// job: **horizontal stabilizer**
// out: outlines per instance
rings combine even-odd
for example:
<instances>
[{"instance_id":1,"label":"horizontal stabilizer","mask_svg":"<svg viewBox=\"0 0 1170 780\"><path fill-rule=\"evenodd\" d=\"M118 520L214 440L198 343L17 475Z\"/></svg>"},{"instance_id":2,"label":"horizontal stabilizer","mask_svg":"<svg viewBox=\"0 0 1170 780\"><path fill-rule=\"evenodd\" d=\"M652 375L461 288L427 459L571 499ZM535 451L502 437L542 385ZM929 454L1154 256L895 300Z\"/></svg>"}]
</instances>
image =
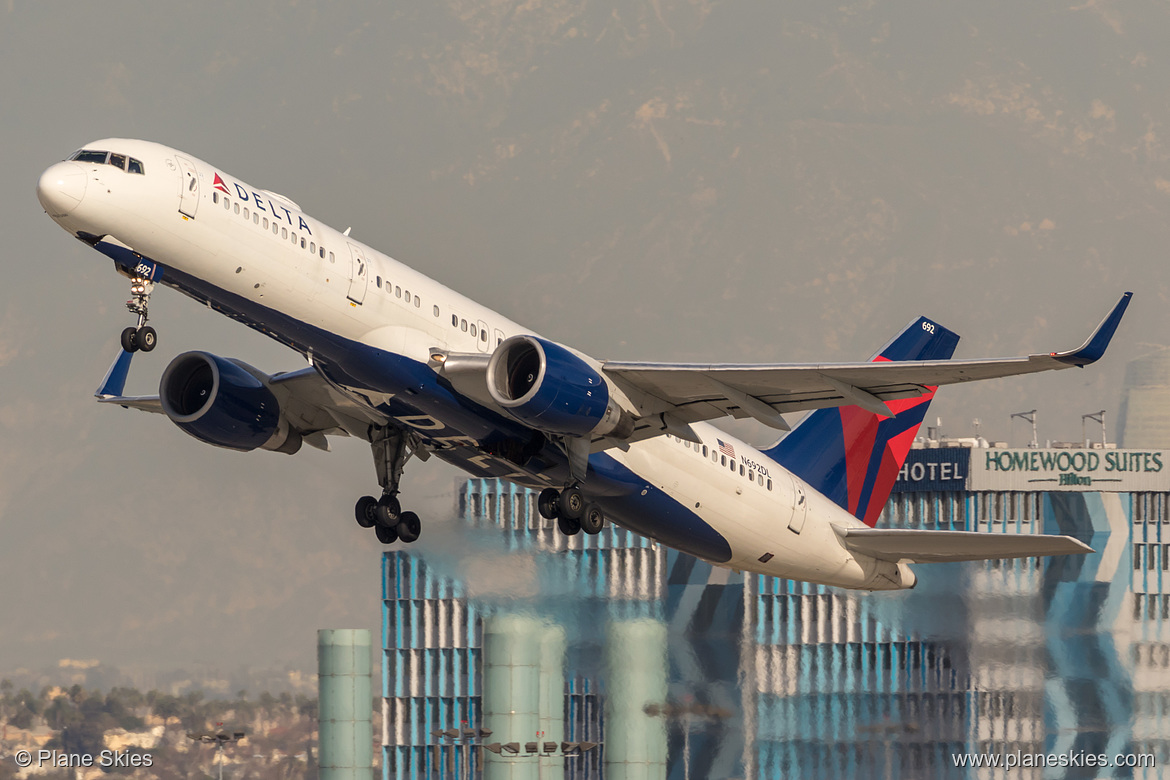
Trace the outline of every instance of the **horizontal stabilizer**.
<instances>
[{"instance_id":1,"label":"horizontal stabilizer","mask_svg":"<svg viewBox=\"0 0 1170 780\"><path fill-rule=\"evenodd\" d=\"M847 528L833 525L848 550L878 559L896 562L923 563L1000 559L1055 555L1082 554L1095 552L1091 547L1070 536L1037 534L1005 534L1001 533L897 529Z\"/></svg>"}]
</instances>

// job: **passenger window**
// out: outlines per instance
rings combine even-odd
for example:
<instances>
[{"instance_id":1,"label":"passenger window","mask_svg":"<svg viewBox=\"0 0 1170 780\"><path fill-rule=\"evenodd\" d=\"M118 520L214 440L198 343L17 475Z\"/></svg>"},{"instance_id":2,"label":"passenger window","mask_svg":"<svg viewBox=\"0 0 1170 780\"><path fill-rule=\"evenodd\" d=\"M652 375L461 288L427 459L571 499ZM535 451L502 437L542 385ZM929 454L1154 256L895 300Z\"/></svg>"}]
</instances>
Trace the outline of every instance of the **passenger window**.
<instances>
[{"instance_id":1,"label":"passenger window","mask_svg":"<svg viewBox=\"0 0 1170 780\"><path fill-rule=\"evenodd\" d=\"M739 467L739 472L741 476L745 476L745 468L741 463Z\"/></svg>"},{"instance_id":2,"label":"passenger window","mask_svg":"<svg viewBox=\"0 0 1170 780\"><path fill-rule=\"evenodd\" d=\"M477 336L477 328L474 323L470 324L469 331L470 329L470 334L473 338Z\"/></svg>"},{"instance_id":3,"label":"passenger window","mask_svg":"<svg viewBox=\"0 0 1170 780\"><path fill-rule=\"evenodd\" d=\"M702 451L703 457L707 457L708 455L708 447L705 445L702 446Z\"/></svg>"},{"instance_id":4,"label":"passenger window","mask_svg":"<svg viewBox=\"0 0 1170 780\"><path fill-rule=\"evenodd\" d=\"M297 236L295 232L293 232L289 235L291 235L291 242L295 245L297 242Z\"/></svg>"},{"instance_id":5,"label":"passenger window","mask_svg":"<svg viewBox=\"0 0 1170 780\"><path fill-rule=\"evenodd\" d=\"M257 212L253 212L252 219L253 219L253 223L258 225L260 221L259 213Z\"/></svg>"},{"instance_id":6,"label":"passenger window","mask_svg":"<svg viewBox=\"0 0 1170 780\"><path fill-rule=\"evenodd\" d=\"M306 240L303 236L300 240L300 244L301 248L306 248Z\"/></svg>"},{"instance_id":7,"label":"passenger window","mask_svg":"<svg viewBox=\"0 0 1170 780\"><path fill-rule=\"evenodd\" d=\"M325 249L323 246L319 248L319 255L321 259L325 259Z\"/></svg>"},{"instance_id":8,"label":"passenger window","mask_svg":"<svg viewBox=\"0 0 1170 780\"><path fill-rule=\"evenodd\" d=\"M269 221L266 216L262 221L262 227L267 230L269 227Z\"/></svg>"},{"instance_id":9,"label":"passenger window","mask_svg":"<svg viewBox=\"0 0 1170 780\"><path fill-rule=\"evenodd\" d=\"M466 320L461 318L460 323L460 327L463 332L466 332L468 329L468 324Z\"/></svg>"},{"instance_id":10,"label":"passenger window","mask_svg":"<svg viewBox=\"0 0 1170 780\"><path fill-rule=\"evenodd\" d=\"M725 454L720 456L720 461L721 465L726 465L726 458Z\"/></svg>"},{"instance_id":11,"label":"passenger window","mask_svg":"<svg viewBox=\"0 0 1170 780\"><path fill-rule=\"evenodd\" d=\"M729 462L729 468L732 473L734 473L736 469L736 465L734 461Z\"/></svg>"},{"instance_id":12,"label":"passenger window","mask_svg":"<svg viewBox=\"0 0 1170 780\"><path fill-rule=\"evenodd\" d=\"M249 219L250 215L249 210L246 206L243 210L243 216L245 220Z\"/></svg>"},{"instance_id":13,"label":"passenger window","mask_svg":"<svg viewBox=\"0 0 1170 780\"><path fill-rule=\"evenodd\" d=\"M402 297L404 298L405 302L409 304L410 302L411 296L408 290L405 290Z\"/></svg>"},{"instance_id":14,"label":"passenger window","mask_svg":"<svg viewBox=\"0 0 1170 780\"><path fill-rule=\"evenodd\" d=\"M767 486L767 490L771 491L773 486L772 480L768 478L766 485Z\"/></svg>"},{"instance_id":15,"label":"passenger window","mask_svg":"<svg viewBox=\"0 0 1170 780\"><path fill-rule=\"evenodd\" d=\"M287 228L282 227L281 230L281 235L282 239L288 237L288 232Z\"/></svg>"},{"instance_id":16,"label":"passenger window","mask_svg":"<svg viewBox=\"0 0 1170 780\"><path fill-rule=\"evenodd\" d=\"M401 297L401 290L400 286L395 288L395 293L396 297Z\"/></svg>"},{"instance_id":17,"label":"passenger window","mask_svg":"<svg viewBox=\"0 0 1170 780\"><path fill-rule=\"evenodd\" d=\"M219 200L218 195L218 191L213 191L213 202L214 204L218 204Z\"/></svg>"},{"instance_id":18,"label":"passenger window","mask_svg":"<svg viewBox=\"0 0 1170 780\"><path fill-rule=\"evenodd\" d=\"M420 296L416 295L414 297L414 305L417 309L421 307L421 301Z\"/></svg>"},{"instance_id":19,"label":"passenger window","mask_svg":"<svg viewBox=\"0 0 1170 780\"><path fill-rule=\"evenodd\" d=\"M762 473L757 474L757 480L758 484L762 486L764 483L764 477Z\"/></svg>"},{"instance_id":20,"label":"passenger window","mask_svg":"<svg viewBox=\"0 0 1170 780\"><path fill-rule=\"evenodd\" d=\"M333 252L329 252L329 260L331 263L335 262L335 256Z\"/></svg>"},{"instance_id":21,"label":"passenger window","mask_svg":"<svg viewBox=\"0 0 1170 780\"><path fill-rule=\"evenodd\" d=\"M433 308L433 314L436 318L440 316L440 310L439 308L436 304Z\"/></svg>"},{"instance_id":22,"label":"passenger window","mask_svg":"<svg viewBox=\"0 0 1170 780\"><path fill-rule=\"evenodd\" d=\"M310 252L315 254L317 250L316 247L315 242L310 242Z\"/></svg>"},{"instance_id":23,"label":"passenger window","mask_svg":"<svg viewBox=\"0 0 1170 780\"><path fill-rule=\"evenodd\" d=\"M274 222L272 222L271 227L274 234L274 235L278 235L280 229L278 223Z\"/></svg>"},{"instance_id":24,"label":"passenger window","mask_svg":"<svg viewBox=\"0 0 1170 780\"><path fill-rule=\"evenodd\" d=\"M452 320L452 326L454 327L458 327L458 324L459 320L457 316L458 315L453 314L451 318Z\"/></svg>"},{"instance_id":25,"label":"passenger window","mask_svg":"<svg viewBox=\"0 0 1170 780\"><path fill-rule=\"evenodd\" d=\"M376 286L379 288L383 287L382 286L382 280L380 276L376 276Z\"/></svg>"},{"instance_id":26,"label":"passenger window","mask_svg":"<svg viewBox=\"0 0 1170 780\"><path fill-rule=\"evenodd\" d=\"M225 208L225 210L230 210L231 206L229 199L225 197L223 200Z\"/></svg>"},{"instance_id":27,"label":"passenger window","mask_svg":"<svg viewBox=\"0 0 1170 780\"><path fill-rule=\"evenodd\" d=\"M140 174L144 174L144 170L141 161L130 157L127 169L129 173Z\"/></svg>"},{"instance_id":28,"label":"passenger window","mask_svg":"<svg viewBox=\"0 0 1170 780\"><path fill-rule=\"evenodd\" d=\"M239 214L241 210L240 207L239 203L235 203L237 204L234 204L234 213Z\"/></svg>"},{"instance_id":29,"label":"passenger window","mask_svg":"<svg viewBox=\"0 0 1170 780\"><path fill-rule=\"evenodd\" d=\"M481 329L480 334L480 340L486 344L488 340L488 334L486 329Z\"/></svg>"}]
</instances>

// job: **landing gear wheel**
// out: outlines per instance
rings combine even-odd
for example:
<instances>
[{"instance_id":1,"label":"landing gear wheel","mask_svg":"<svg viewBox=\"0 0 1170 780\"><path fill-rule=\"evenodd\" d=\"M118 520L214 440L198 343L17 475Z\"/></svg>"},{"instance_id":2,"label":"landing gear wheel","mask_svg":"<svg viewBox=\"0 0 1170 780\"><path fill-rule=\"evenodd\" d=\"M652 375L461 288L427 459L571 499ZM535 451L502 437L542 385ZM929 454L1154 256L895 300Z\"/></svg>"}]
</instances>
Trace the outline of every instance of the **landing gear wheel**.
<instances>
[{"instance_id":1,"label":"landing gear wheel","mask_svg":"<svg viewBox=\"0 0 1170 780\"><path fill-rule=\"evenodd\" d=\"M400 520L401 510L400 502L395 495L383 495L381 499L377 501L377 505L374 514L376 520L378 525L389 528L398 524Z\"/></svg>"},{"instance_id":2,"label":"landing gear wheel","mask_svg":"<svg viewBox=\"0 0 1170 780\"><path fill-rule=\"evenodd\" d=\"M604 526L605 519L604 514L600 507L594 503L590 503L585 506L584 512L579 522L580 527L586 534L595 535L599 533Z\"/></svg>"},{"instance_id":3,"label":"landing gear wheel","mask_svg":"<svg viewBox=\"0 0 1170 780\"><path fill-rule=\"evenodd\" d=\"M127 327L121 332L120 341L122 347L126 352L133 353L139 349L137 334L137 329L133 327Z\"/></svg>"},{"instance_id":4,"label":"landing gear wheel","mask_svg":"<svg viewBox=\"0 0 1170 780\"><path fill-rule=\"evenodd\" d=\"M157 334L154 328L147 326L137 329L135 340L140 350L144 352L149 352L153 350L157 343Z\"/></svg>"},{"instance_id":5,"label":"landing gear wheel","mask_svg":"<svg viewBox=\"0 0 1170 780\"><path fill-rule=\"evenodd\" d=\"M355 514L357 522L362 528L369 528L375 526L375 511L378 501L371 496L363 496L357 502L355 508Z\"/></svg>"},{"instance_id":6,"label":"landing gear wheel","mask_svg":"<svg viewBox=\"0 0 1170 780\"><path fill-rule=\"evenodd\" d=\"M567 536L575 536L581 529L580 521L563 516L557 517L557 524L561 533Z\"/></svg>"},{"instance_id":7,"label":"landing gear wheel","mask_svg":"<svg viewBox=\"0 0 1170 780\"><path fill-rule=\"evenodd\" d=\"M561 517L566 517L575 521L579 521L585 510L585 498L581 491L575 487L569 487L561 492L557 502L559 515Z\"/></svg>"},{"instance_id":8,"label":"landing gear wheel","mask_svg":"<svg viewBox=\"0 0 1170 780\"><path fill-rule=\"evenodd\" d=\"M411 543L415 541L419 538L421 531L421 521L417 514L411 511L401 513L396 529L399 540L405 543Z\"/></svg>"},{"instance_id":9,"label":"landing gear wheel","mask_svg":"<svg viewBox=\"0 0 1170 780\"><path fill-rule=\"evenodd\" d=\"M546 488L538 495L538 510L541 516L552 521L558 518L558 511L557 504L559 496L559 492L554 488Z\"/></svg>"},{"instance_id":10,"label":"landing gear wheel","mask_svg":"<svg viewBox=\"0 0 1170 780\"><path fill-rule=\"evenodd\" d=\"M396 528L376 525L375 532L379 542L388 545L393 543L398 540L399 536Z\"/></svg>"}]
</instances>

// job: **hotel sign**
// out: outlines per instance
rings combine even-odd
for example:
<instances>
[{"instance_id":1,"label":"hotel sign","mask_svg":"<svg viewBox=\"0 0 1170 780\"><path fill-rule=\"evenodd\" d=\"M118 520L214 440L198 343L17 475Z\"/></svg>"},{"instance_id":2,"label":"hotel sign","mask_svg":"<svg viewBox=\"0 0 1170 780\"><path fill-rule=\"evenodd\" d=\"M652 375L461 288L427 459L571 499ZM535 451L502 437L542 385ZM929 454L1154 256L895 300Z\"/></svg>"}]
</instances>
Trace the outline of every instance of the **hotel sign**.
<instances>
[{"instance_id":1,"label":"hotel sign","mask_svg":"<svg viewBox=\"0 0 1170 780\"><path fill-rule=\"evenodd\" d=\"M1162 450L1030 449L973 449L970 456L970 474L966 489L973 491L1100 491L1108 492L1161 491L1170 490L1170 451Z\"/></svg>"},{"instance_id":2,"label":"hotel sign","mask_svg":"<svg viewBox=\"0 0 1170 780\"><path fill-rule=\"evenodd\" d=\"M969 471L969 462L973 452L980 452L965 448L939 448L937 449L914 449L910 450L893 487L892 492L959 491L966 490Z\"/></svg>"}]
</instances>

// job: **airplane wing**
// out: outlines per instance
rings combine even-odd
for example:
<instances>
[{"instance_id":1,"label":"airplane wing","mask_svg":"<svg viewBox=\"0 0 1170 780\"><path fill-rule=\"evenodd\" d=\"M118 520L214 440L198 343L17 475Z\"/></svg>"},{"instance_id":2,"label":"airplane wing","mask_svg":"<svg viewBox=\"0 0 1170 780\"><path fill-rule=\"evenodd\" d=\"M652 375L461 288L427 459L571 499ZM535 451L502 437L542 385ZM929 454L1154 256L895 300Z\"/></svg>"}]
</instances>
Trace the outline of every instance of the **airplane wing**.
<instances>
[{"instance_id":1,"label":"airplane wing","mask_svg":"<svg viewBox=\"0 0 1170 780\"><path fill-rule=\"evenodd\" d=\"M1015 534L905 529L844 528L834 524L834 529L849 550L883 560L895 562L924 563L981 560L1092 553L1091 547L1070 536L1035 534Z\"/></svg>"},{"instance_id":2,"label":"airplane wing","mask_svg":"<svg viewBox=\"0 0 1170 780\"><path fill-rule=\"evenodd\" d=\"M291 427L298 431L306 444L328 451L329 446L325 437L330 435L364 437L368 425L386 423L371 408L351 398L331 384L312 366L297 371L273 375L268 383ZM111 404L165 415L159 396L124 396L123 392L133 354L122 350L115 359L95 394L99 403Z\"/></svg>"},{"instance_id":3,"label":"airplane wing","mask_svg":"<svg viewBox=\"0 0 1170 780\"><path fill-rule=\"evenodd\" d=\"M1000 359L846 363L834 364L675 364L609 361L603 364L605 374L637 401L642 420L632 439L645 438L667 431L684 436L687 423L727 416L753 418L776 429L788 430L781 413L850 405L856 405L883 416L893 416L884 402L926 394L938 386L1089 365L1099 359L1104 353L1133 295L1127 291L1084 344L1074 350ZM929 321L923 320L923 328L934 327Z\"/></svg>"}]
</instances>

